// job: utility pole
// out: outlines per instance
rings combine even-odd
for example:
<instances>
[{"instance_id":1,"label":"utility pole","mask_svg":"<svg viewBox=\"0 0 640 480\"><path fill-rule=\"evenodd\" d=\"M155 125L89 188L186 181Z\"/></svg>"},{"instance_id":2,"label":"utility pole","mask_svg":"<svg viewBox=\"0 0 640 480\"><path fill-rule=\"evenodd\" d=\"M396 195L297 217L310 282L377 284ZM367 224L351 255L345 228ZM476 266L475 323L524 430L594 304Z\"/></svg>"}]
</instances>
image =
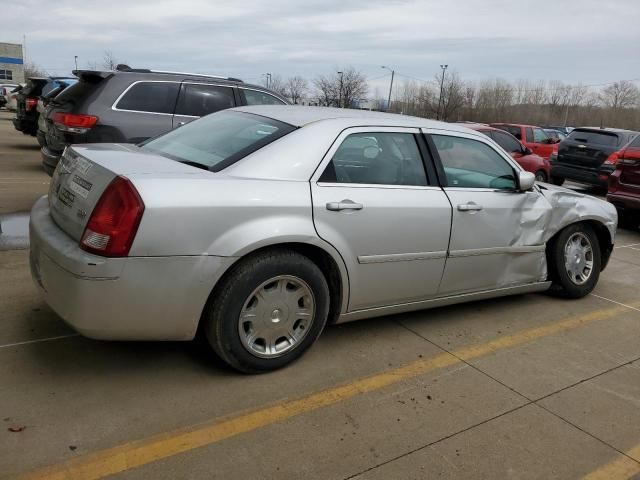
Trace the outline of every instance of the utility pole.
<instances>
[{"instance_id":1,"label":"utility pole","mask_svg":"<svg viewBox=\"0 0 640 480\"><path fill-rule=\"evenodd\" d=\"M265 73L262 75L266 77L266 87L269 88L270 88L271 80L271 73Z\"/></svg>"},{"instance_id":2,"label":"utility pole","mask_svg":"<svg viewBox=\"0 0 640 480\"><path fill-rule=\"evenodd\" d=\"M386 111L388 112L390 109L390 104L392 92L394 78L395 72L394 70L386 66L382 66L380 67L391 71L391 80L390 85L388 98L387 107Z\"/></svg>"},{"instance_id":3,"label":"utility pole","mask_svg":"<svg viewBox=\"0 0 640 480\"><path fill-rule=\"evenodd\" d=\"M343 72L341 71L336 72L340 75L339 95L338 103L338 107L341 108L342 108L342 99L343 79Z\"/></svg>"},{"instance_id":4,"label":"utility pole","mask_svg":"<svg viewBox=\"0 0 640 480\"><path fill-rule=\"evenodd\" d=\"M436 118L438 120L440 120L440 112L441 104L443 104L443 90L445 74L446 70L449 66L445 64L446 65L440 65L441 70L442 68L442 73L440 91L439 100Z\"/></svg>"},{"instance_id":5,"label":"utility pole","mask_svg":"<svg viewBox=\"0 0 640 480\"><path fill-rule=\"evenodd\" d=\"M76 54L74 57L75 67L76 72L78 69L78 65L77 63L78 57Z\"/></svg>"}]
</instances>

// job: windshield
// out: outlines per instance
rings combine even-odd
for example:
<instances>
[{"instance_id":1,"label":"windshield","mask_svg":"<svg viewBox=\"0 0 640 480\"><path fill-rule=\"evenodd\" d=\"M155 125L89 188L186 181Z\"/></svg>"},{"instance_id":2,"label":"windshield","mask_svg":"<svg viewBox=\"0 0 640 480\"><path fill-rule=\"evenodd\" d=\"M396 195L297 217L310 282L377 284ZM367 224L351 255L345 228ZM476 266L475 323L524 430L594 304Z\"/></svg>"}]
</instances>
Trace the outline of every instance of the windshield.
<instances>
[{"instance_id":1,"label":"windshield","mask_svg":"<svg viewBox=\"0 0 640 480\"><path fill-rule=\"evenodd\" d=\"M291 132L296 128L285 123L257 115L240 112L223 111L212 114L197 120L143 144L143 148L184 163L202 167L212 171L220 171L233 163Z\"/></svg>"}]
</instances>

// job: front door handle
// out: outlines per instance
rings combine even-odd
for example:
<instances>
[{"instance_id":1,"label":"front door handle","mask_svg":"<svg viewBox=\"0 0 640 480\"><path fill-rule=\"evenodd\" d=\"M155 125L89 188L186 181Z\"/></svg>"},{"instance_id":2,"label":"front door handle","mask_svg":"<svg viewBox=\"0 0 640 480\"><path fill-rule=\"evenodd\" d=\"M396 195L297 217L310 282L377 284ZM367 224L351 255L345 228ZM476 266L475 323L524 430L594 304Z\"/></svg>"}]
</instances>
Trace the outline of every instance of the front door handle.
<instances>
[{"instance_id":1,"label":"front door handle","mask_svg":"<svg viewBox=\"0 0 640 480\"><path fill-rule=\"evenodd\" d=\"M473 203L466 203L468 204L463 204L457 205L457 210L460 211L479 211L483 210L483 206Z\"/></svg>"},{"instance_id":2,"label":"front door handle","mask_svg":"<svg viewBox=\"0 0 640 480\"><path fill-rule=\"evenodd\" d=\"M328 202L326 205L327 210L333 211L350 210L363 210L363 204L354 202L348 199L345 199L339 202Z\"/></svg>"}]
</instances>

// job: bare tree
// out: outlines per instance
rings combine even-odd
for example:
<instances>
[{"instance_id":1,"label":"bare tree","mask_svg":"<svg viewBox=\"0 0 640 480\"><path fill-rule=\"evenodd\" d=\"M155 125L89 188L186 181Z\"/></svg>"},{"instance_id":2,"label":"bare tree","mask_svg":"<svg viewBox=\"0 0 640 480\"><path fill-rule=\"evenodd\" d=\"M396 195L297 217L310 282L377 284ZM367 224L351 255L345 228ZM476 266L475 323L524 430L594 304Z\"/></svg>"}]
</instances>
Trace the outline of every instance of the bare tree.
<instances>
[{"instance_id":1,"label":"bare tree","mask_svg":"<svg viewBox=\"0 0 640 480\"><path fill-rule=\"evenodd\" d=\"M27 62L24 66L24 75L25 79L32 77L44 77L48 76L47 72L43 68L36 64L32 62Z\"/></svg>"},{"instance_id":2,"label":"bare tree","mask_svg":"<svg viewBox=\"0 0 640 480\"><path fill-rule=\"evenodd\" d=\"M335 82L330 78L323 75L319 75L312 81L317 90L320 104L326 106L333 106L337 105L338 97L338 91Z\"/></svg>"},{"instance_id":3,"label":"bare tree","mask_svg":"<svg viewBox=\"0 0 640 480\"><path fill-rule=\"evenodd\" d=\"M640 89L631 82L623 80L623 81L616 82L604 89L601 94L601 99L605 106L609 107L616 111L620 109L631 108L637 106L640 99Z\"/></svg>"},{"instance_id":4,"label":"bare tree","mask_svg":"<svg viewBox=\"0 0 640 480\"><path fill-rule=\"evenodd\" d=\"M304 96L308 89L308 84L307 80L299 76L295 76L288 79L285 86L286 92L287 97L291 100L292 103L297 104L300 99Z\"/></svg>"},{"instance_id":5,"label":"bare tree","mask_svg":"<svg viewBox=\"0 0 640 480\"><path fill-rule=\"evenodd\" d=\"M445 74L442 86L441 113L440 118L445 121L455 118L458 112L465 102L464 88L464 84L456 72L451 72ZM442 81L442 78L438 75L436 75L435 82Z\"/></svg>"},{"instance_id":6,"label":"bare tree","mask_svg":"<svg viewBox=\"0 0 640 480\"><path fill-rule=\"evenodd\" d=\"M106 50L103 55L102 66L104 69L112 71L115 70L117 65L122 62L117 61L112 51L108 50Z\"/></svg>"},{"instance_id":7,"label":"bare tree","mask_svg":"<svg viewBox=\"0 0 640 480\"><path fill-rule=\"evenodd\" d=\"M348 108L355 106L356 103L365 98L368 92L368 85L365 77L361 72L352 67L343 70L341 95L342 105ZM336 74L335 82L336 81L340 83L339 75Z\"/></svg>"}]
</instances>

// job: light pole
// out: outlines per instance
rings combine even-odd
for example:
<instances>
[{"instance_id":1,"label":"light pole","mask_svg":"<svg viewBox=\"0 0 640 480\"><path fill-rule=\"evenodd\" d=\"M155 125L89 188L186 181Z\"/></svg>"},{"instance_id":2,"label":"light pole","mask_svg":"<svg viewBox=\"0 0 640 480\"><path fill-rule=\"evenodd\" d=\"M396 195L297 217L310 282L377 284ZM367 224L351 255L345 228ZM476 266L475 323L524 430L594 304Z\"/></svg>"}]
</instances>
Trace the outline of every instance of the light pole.
<instances>
[{"instance_id":1,"label":"light pole","mask_svg":"<svg viewBox=\"0 0 640 480\"><path fill-rule=\"evenodd\" d=\"M78 69L78 65L77 63L78 57L76 54L74 57L75 67L76 72Z\"/></svg>"},{"instance_id":2,"label":"light pole","mask_svg":"<svg viewBox=\"0 0 640 480\"><path fill-rule=\"evenodd\" d=\"M387 106L387 113L390 109L390 104L393 84L395 72L394 70L386 66L381 66L381 68L386 69L391 71L391 79L389 91Z\"/></svg>"},{"instance_id":3,"label":"light pole","mask_svg":"<svg viewBox=\"0 0 640 480\"><path fill-rule=\"evenodd\" d=\"M342 99L343 79L343 72L341 71L336 72L340 75L339 95L338 103L338 107L341 108L342 108Z\"/></svg>"},{"instance_id":4,"label":"light pole","mask_svg":"<svg viewBox=\"0 0 640 480\"><path fill-rule=\"evenodd\" d=\"M266 77L266 87L269 88L270 88L271 78L271 73L265 73L262 75Z\"/></svg>"},{"instance_id":5,"label":"light pole","mask_svg":"<svg viewBox=\"0 0 640 480\"><path fill-rule=\"evenodd\" d=\"M443 88L446 69L448 68L448 65L439 65L442 70L442 74L440 90L439 100L436 118L438 121L440 118L440 109L443 99Z\"/></svg>"}]
</instances>

